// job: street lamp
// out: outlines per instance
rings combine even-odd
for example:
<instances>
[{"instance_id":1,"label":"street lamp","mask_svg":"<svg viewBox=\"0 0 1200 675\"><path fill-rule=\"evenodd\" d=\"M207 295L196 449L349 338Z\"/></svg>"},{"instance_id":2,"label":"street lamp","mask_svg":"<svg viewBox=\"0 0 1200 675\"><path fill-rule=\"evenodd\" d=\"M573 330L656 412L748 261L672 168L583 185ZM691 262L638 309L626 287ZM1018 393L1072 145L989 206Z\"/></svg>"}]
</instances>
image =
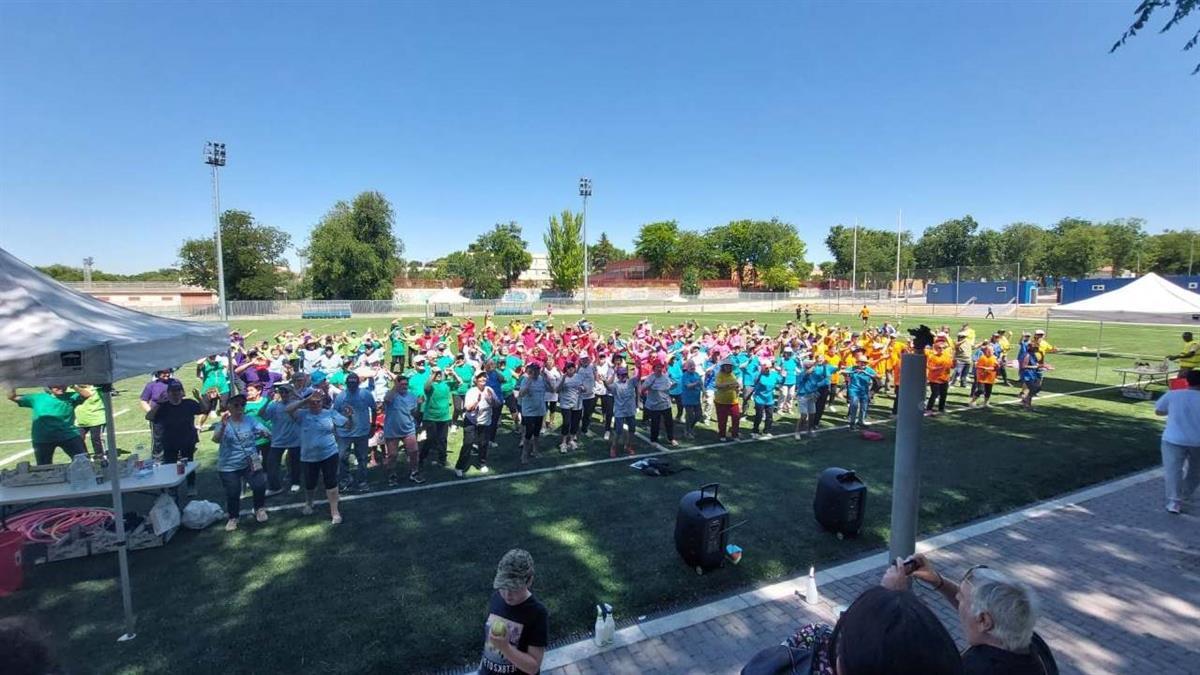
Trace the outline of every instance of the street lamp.
<instances>
[{"instance_id":1,"label":"street lamp","mask_svg":"<svg viewBox=\"0 0 1200 675\"><path fill-rule=\"evenodd\" d=\"M212 173L213 199L213 207L215 226L216 258L217 268L219 303L219 315L222 321L227 321L226 297L223 264L223 255L220 216L219 185L219 175L218 168L226 165L226 148L224 143L210 142L205 143L205 163L210 165Z\"/></svg>"},{"instance_id":2,"label":"street lamp","mask_svg":"<svg viewBox=\"0 0 1200 675\"><path fill-rule=\"evenodd\" d=\"M583 266L583 281L584 285L583 304L583 314L586 315L589 308L589 268L587 238L587 203L588 199L592 194L592 183L590 178L585 177L581 177L579 181L579 194L582 198L583 203L582 220L582 234L584 255Z\"/></svg>"}]
</instances>

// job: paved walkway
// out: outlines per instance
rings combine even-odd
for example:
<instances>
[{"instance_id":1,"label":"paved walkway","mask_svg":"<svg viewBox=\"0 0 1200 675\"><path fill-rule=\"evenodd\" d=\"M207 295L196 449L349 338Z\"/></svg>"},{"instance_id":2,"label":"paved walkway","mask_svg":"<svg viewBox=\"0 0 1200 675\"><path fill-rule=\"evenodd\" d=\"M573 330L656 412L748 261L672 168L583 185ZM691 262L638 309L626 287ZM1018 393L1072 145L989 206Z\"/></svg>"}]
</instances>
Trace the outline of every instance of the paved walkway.
<instances>
[{"instance_id":1,"label":"paved walkway","mask_svg":"<svg viewBox=\"0 0 1200 675\"><path fill-rule=\"evenodd\" d=\"M1162 509L1163 481L1157 476L1123 481L1124 486L1099 496L1080 495L1078 503L1063 503L993 524L992 528L969 528L939 539L952 542L929 553L947 577L961 576L974 563L1005 569L1034 586L1041 596L1044 614L1036 629L1051 645L1062 673L1200 673L1200 514L1169 515ZM765 602L735 598L620 631L618 645L596 654L587 642L552 650L547 656L547 675L608 673L652 675L737 673L755 651L779 642L802 623L833 622L833 607L847 604L881 578L883 557L878 556L849 570L854 574L821 585L822 603L809 607L782 584L770 591L774 598ZM956 612L936 594L922 588L917 592L963 646Z\"/></svg>"}]
</instances>

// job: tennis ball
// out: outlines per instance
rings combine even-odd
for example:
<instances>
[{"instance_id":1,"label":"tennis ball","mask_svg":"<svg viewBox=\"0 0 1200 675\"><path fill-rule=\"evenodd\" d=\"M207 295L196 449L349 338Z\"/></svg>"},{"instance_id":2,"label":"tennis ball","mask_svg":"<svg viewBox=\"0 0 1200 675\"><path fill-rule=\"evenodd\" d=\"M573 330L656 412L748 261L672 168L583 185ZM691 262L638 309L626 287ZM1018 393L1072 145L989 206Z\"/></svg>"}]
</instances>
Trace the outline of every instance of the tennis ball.
<instances>
[{"instance_id":1,"label":"tennis ball","mask_svg":"<svg viewBox=\"0 0 1200 675\"><path fill-rule=\"evenodd\" d=\"M491 635L497 637L505 637L508 631L507 624L502 621L496 621L492 623L490 630Z\"/></svg>"}]
</instances>

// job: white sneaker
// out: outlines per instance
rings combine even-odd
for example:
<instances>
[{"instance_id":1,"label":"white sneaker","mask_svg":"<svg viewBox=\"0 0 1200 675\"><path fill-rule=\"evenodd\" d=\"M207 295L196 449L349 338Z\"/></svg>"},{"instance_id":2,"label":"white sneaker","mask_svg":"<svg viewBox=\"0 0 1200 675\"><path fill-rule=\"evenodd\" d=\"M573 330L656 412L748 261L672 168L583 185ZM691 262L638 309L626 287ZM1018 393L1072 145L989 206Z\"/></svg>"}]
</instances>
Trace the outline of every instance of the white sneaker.
<instances>
[{"instance_id":1,"label":"white sneaker","mask_svg":"<svg viewBox=\"0 0 1200 675\"><path fill-rule=\"evenodd\" d=\"M279 489L268 489L265 493L265 497L271 497L282 493L285 491L281 488Z\"/></svg>"},{"instance_id":2,"label":"white sneaker","mask_svg":"<svg viewBox=\"0 0 1200 675\"><path fill-rule=\"evenodd\" d=\"M301 487L297 484L293 484L290 488L290 492L299 492Z\"/></svg>"},{"instance_id":3,"label":"white sneaker","mask_svg":"<svg viewBox=\"0 0 1200 675\"><path fill-rule=\"evenodd\" d=\"M464 476L464 471L459 469L455 469L454 472L456 477L459 478L463 478Z\"/></svg>"},{"instance_id":4,"label":"white sneaker","mask_svg":"<svg viewBox=\"0 0 1200 675\"><path fill-rule=\"evenodd\" d=\"M487 474L490 473L490 469L487 465L483 465L479 467L479 472L483 474Z\"/></svg>"},{"instance_id":5,"label":"white sneaker","mask_svg":"<svg viewBox=\"0 0 1200 675\"><path fill-rule=\"evenodd\" d=\"M560 454L565 454L569 452L568 445L564 444L560 446L559 450Z\"/></svg>"},{"instance_id":6,"label":"white sneaker","mask_svg":"<svg viewBox=\"0 0 1200 675\"><path fill-rule=\"evenodd\" d=\"M574 450L578 448L578 443L575 439L570 442L570 447L573 451Z\"/></svg>"},{"instance_id":7,"label":"white sneaker","mask_svg":"<svg viewBox=\"0 0 1200 675\"><path fill-rule=\"evenodd\" d=\"M802 436L800 432L795 432L793 435L795 440L801 440Z\"/></svg>"},{"instance_id":8,"label":"white sneaker","mask_svg":"<svg viewBox=\"0 0 1200 675\"><path fill-rule=\"evenodd\" d=\"M609 431L605 431L603 436L603 440L607 441L610 440L610 433Z\"/></svg>"}]
</instances>

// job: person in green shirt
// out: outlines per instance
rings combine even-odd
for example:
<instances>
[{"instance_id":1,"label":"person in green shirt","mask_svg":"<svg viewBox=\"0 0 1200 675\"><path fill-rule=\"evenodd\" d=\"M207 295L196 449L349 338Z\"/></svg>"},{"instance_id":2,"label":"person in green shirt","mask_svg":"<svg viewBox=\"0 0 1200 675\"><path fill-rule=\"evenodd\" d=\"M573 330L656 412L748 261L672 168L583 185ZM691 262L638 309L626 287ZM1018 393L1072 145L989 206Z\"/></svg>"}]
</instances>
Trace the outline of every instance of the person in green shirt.
<instances>
[{"instance_id":1,"label":"person in green shirt","mask_svg":"<svg viewBox=\"0 0 1200 675\"><path fill-rule=\"evenodd\" d=\"M269 402L268 398L262 396L262 386L258 383L249 383L245 390L246 401L244 411L244 415L257 421L270 432L271 427L270 422L260 414ZM259 436L254 443L262 453L270 442L269 436Z\"/></svg>"},{"instance_id":2,"label":"person in green shirt","mask_svg":"<svg viewBox=\"0 0 1200 675\"><path fill-rule=\"evenodd\" d=\"M426 431L426 441L420 452L420 460L421 464L430 454L434 454L433 462L439 465L445 465L447 458L448 429L452 418L452 392L460 383L453 369L432 370L424 385L423 423Z\"/></svg>"},{"instance_id":3,"label":"person in green shirt","mask_svg":"<svg viewBox=\"0 0 1200 675\"><path fill-rule=\"evenodd\" d=\"M75 422L75 409L92 396L91 391L75 385L72 392L63 386L51 386L45 391L18 395L12 388L7 397L19 406L32 409L31 437L36 465L53 464L54 449L61 448L71 458L80 453L86 453L86 448Z\"/></svg>"},{"instance_id":4,"label":"person in green shirt","mask_svg":"<svg viewBox=\"0 0 1200 675\"><path fill-rule=\"evenodd\" d=\"M413 368L405 373L409 382L409 390L420 400L420 404L413 413L415 425L419 431L418 440L421 440L420 435L424 433L423 418L423 411L425 399L425 385L430 376L430 371L427 367L426 358L419 353L412 354Z\"/></svg>"},{"instance_id":5,"label":"person in green shirt","mask_svg":"<svg viewBox=\"0 0 1200 675\"><path fill-rule=\"evenodd\" d=\"M103 435L106 423L102 397L96 395L88 388L88 395L75 411L75 424L80 430L81 438L86 442L90 435L93 456L97 459L101 459L104 454Z\"/></svg>"},{"instance_id":6,"label":"person in green shirt","mask_svg":"<svg viewBox=\"0 0 1200 675\"><path fill-rule=\"evenodd\" d=\"M400 374L403 370L406 364L406 355L408 350L408 346L405 337L404 329L399 320L392 320L389 331L390 351L390 368L392 373L396 374Z\"/></svg>"}]
</instances>

